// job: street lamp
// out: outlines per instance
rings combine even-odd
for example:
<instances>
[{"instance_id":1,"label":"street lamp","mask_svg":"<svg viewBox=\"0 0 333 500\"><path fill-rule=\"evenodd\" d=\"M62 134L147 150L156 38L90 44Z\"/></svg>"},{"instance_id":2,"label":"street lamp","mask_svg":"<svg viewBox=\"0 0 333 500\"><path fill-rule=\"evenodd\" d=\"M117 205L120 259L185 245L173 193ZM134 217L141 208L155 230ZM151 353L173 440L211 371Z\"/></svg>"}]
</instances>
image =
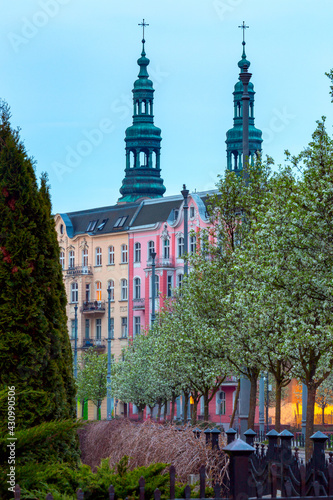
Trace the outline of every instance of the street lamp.
<instances>
[{"instance_id":1,"label":"street lamp","mask_svg":"<svg viewBox=\"0 0 333 500\"><path fill-rule=\"evenodd\" d=\"M74 309L75 314L74 325L74 378L77 379L77 329L78 331L77 324L77 312L78 308L77 304L75 304Z\"/></svg>"},{"instance_id":2,"label":"street lamp","mask_svg":"<svg viewBox=\"0 0 333 500\"><path fill-rule=\"evenodd\" d=\"M186 189L186 185L184 183L183 185L183 189L181 193L184 199L184 204L183 208L184 212L184 252L185 256L184 265L184 276L188 276L188 263L187 259L188 249L188 198L189 190Z\"/></svg>"},{"instance_id":3,"label":"street lamp","mask_svg":"<svg viewBox=\"0 0 333 500\"><path fill-rule=\"evenodd\" d=\"M108 347L107 370L107 420L111 420L112 416L112 409L111 386L111 289L110 284L107 289L108 295Z\"/></svg>"},{"instance_id":4,"label":"street lamp","mask_svg":"<svg viewBox=\"0 0 333 500\"><path fill-rule=\"evenodd\" d=\"M151 324L153 325L156 318L155 311L155 268L155 264L156 252L151 252L152 264L152 287L151 285L152 293L152 307L151 320Z\"/></svg>"}]
</instances>

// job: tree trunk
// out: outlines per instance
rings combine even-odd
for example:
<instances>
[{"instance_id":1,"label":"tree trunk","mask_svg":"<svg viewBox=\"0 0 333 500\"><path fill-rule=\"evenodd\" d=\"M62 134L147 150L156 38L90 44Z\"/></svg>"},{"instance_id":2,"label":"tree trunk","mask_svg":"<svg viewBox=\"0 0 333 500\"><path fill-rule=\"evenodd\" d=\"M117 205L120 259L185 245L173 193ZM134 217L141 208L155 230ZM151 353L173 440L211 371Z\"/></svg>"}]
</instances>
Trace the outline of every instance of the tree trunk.
<instances>
[{"instance_id":1,"label":"tree trunk","mask_svg":"<svg viewBox=\"0 0 333 500\"><path fill-rule=\"evenodd\" d=\"M204 421L207 422L208 422L209 418L209 390L205 390L204 395L203 393L204 399Z\"/></svg>"},{"instance_id":2,"label":"tree trunk","mask_svg":"<svg viewBox=\"0 0 333 500\"><path fill-rule=\"evenodd\" d=\"M234 401L234 405L232 414L230 422L230 428L232 428L234 424L235 417L237 409L238 402L240 390L240 380L238 380L238 385L237 385L235 397Z\"/></svg>"},{"instance_id":3,"label":"tree trunk","mask_svg":"<svg viewBox=\"0 0 333 500\"><path fill-rule=\"evenodd\" d=\"M259 374L259 370L253 370L252 372L251 370L250 383L251 381L250 398L249 412L248 419L248 429L253 429L254 427L255 415L256 407L257 387L257 383Z\"/></svg>"},{"instance_id":4,"label":"tree trunk","mask_svg":"<svg viewBox=\"0 0 333 500\"><path fill-rule=\"evenodd\" d=\"M138 420L141 421L143 420L143 417L144 407L140 406L138 406Z\"/></svg>"},{"instance_id":5,"label":"tree trunk","mask_svg":"<svg viewBox=\"0 0 333 500\"><path fill-rule=\"evenodd\" d=\"M305 459L307 462L310 458L312 453L312 443L309 437L313 434L314 422L314 410L315 406L316 386L313 382L307 383L308 395L307 401L306 424L305 448Z\"/></svg>"},{"instance_id":6,"label":"tree trunk","mask_svg":"<svg viewBox=\"0 0 333 500\"><path fill-rule=\"evenodd\" d=\"M168 402L166 399L164 402L164 407L163 418L166 423L167 418L167 414L168 406L167 408Z\"/></svg>"},{"instance_id":7,"label":"tree trunk","mask_svg":"<svg viewBox=\"0 0 333 500\"><path fill-rule=\"evenodd\" d=\"M184 412L183 416L184 424L188 423L187 422L188 414L188 408L189 394L188 392L184 392Z\"/></svg>"},{"instance_id":8,"label":"tree trunk","mask_svg":"<svg viewBox=\"0 0 333 500\"><path fill-rule=\"evenodd\" d=\"M161 418L162 403L161 399L158 403L158 407L157 420L159 422Z\"/></svg>"},{"instance_id":9,"label":"tree trunk","mask_svg":"<svg viewBox=\"0 0 333 500\"><path fill-rule=\"evenodd\" d=\"M325 423L325 406L322 406L322 424L324 427Z\"/></svg>"},{"instance_id":10,"label":"tree trunk","mask_svg":"<svg viewBox=\"0 0 333 500\"><path fill-rule=\"evenodd\" d=\"M276 392L275 411L275 430L280 433L281 423L281 404L282 388L280 383L276 382Z\"/></svg>"},{"instance_id":11,"label":"tree trunk","mask_svg":"<svg viewBox=\"0 0 333 500\"><path fill-rule=\"evenodd\" d=\"M175 410L176 396L174 396L172 397L171 406L171 413L170 417L171 419L171 423L173 423L174 422Z\"/></svg>"}]
</instances>

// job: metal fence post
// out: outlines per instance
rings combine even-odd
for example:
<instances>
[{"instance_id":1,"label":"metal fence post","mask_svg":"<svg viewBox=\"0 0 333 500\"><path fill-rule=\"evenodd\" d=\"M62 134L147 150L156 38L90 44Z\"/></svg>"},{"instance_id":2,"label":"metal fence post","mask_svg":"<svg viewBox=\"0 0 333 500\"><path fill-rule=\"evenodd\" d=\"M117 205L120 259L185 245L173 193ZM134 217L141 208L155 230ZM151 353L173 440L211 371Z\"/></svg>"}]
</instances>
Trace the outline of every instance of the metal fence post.
<instances>
[{"instance_id":1,"label":"metal fence post","mask_svg":"<svg viewBox=\"0 0 333 500\"><path fill-rule=\"evenodd\" d=\"M237 439L222 449L230 456L230 499L235 500L247 500L249 496L249 456L256 450L241 439Z\"/></svg>"},{"instance_id":2,"label":"metal fence post","mask_svg":"<svg viewBox=\"0 0 333 500\"><path fill-rule=\"evenodd\" d=\"M236 429L230 428L225 432L227 436L227 445L228 445L232 442L233 442L237 433Z\"/></svg>"},{"instance_id":3,"label":"metal fence post","mask_svg":"<svg viewBox=\"0 0 333 500\"><path fill-rule=\"evenodd\" d=\"M325 444L329 437L319 431L318 431L309 438L313 441L313 448L312 461L313 467L317 470L324 471L325 467Z\"/></svg>"},{"instance_id":4,"label":"metal fence post","mask_svg":"<svg viewBox=\"0 0 333 500\"><path fill-rule=\"evenodd\" d=\"M248 429L244 434L244 435L246 439L246 443L250 445L251 446L253 446L254 440L256 436L257 435L255 431L251 429Z\"/></svg>"}]
</instances>

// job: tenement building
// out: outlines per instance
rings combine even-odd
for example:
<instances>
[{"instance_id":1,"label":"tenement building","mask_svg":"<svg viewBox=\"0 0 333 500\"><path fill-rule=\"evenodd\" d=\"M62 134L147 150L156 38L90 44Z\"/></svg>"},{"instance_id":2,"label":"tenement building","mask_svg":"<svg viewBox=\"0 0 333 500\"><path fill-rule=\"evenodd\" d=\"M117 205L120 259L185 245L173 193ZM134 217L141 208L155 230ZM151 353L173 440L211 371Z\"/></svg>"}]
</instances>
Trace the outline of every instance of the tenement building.
<instances>
[{"instance_id":1,"label":"tenement building","mask_svg":"<svg viewBox=\"0 0 333 500\"><path fill-rule=\"evenodd\" d=\"M152 312L152 254L156 252L155 263L155 303L156 311L160 308L166 297L170 297L174 288L181 286L184 272L184 238L188 237L188 252L196 252L199 232L208 227L207 204L208 192L188 193L188 232L184 235L184 198L182 194L164 197L165 188L161 174L161 130L155 126L153 110L154 90L148 72L149 60L146 56L144 39L141 56L138 60L139 73L133 89L133 124L126 129L125 139L126 161L124 178L120 190L121 196L116 204L111 206L56 215L55 220L60 248L60 257L68 301L67 310L69 335L74 346L76 317L77 321L77 343L80 354L92 346L100 353L106 352L108 332L108 288L111 288L111 350L115 359L119 359L129 340L149 326ZM237 81L234 92L234 126L227 134L227 167L241 173L242 109L242 81ZM227 423L232 412L233 400L237 383L231 376L221 387L210 406L210 419ZM254 91L252 83L249 88L250 100L250 155L252 159L261 148L261 132L254 127ZM135 407L115 400L114 411L117 415L135 415ZM88 408L78 410L90 418L96 418L95 406L89 403ZM245 63L249 66L243 47L243 55L239 65L241 72ZM101 411L101 417L106 418L106 403L104 400ZM179 403L176 414L180 415L181 409Z\"/></svg>"}]
</instances>

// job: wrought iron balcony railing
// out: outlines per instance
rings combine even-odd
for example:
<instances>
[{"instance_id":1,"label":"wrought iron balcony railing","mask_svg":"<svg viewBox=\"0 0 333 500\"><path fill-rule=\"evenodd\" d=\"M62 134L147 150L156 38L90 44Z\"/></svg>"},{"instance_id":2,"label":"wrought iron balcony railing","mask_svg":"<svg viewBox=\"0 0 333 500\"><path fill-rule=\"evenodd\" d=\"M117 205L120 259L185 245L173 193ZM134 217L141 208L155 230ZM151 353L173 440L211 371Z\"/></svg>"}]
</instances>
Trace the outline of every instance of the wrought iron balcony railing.
<instances>
[{"instance_id":1,"label":"wrought iron balcony railing","mask_svg":"<svg viewBox=\"0 0 333 500\"><path fill-rule=\"evenodd\" d=\"M95 300L97 301L84 301L81 310L82 313L86 314L101 313L105 313L106 308L105 303L105 301L99 301Z\"/></svg>"},{"instance_id":2,"label":"wrought iron balcony railing","mask_svg":"<svg viewBox=\"0 0 333 500\"><path fill-rule=\"evenodd\" d=\"M175 261L174 257L171 257L167 258L155 258L155 266L159 268L162 268L167 267L167 268L176 266L175 265ZM152 259L148 259L147 262L147 267L151 267L152 265Z\"/></svg>"},{"instance_id":3,"label":"wrought iron balcony railing","mask_svg":"<svg viewBox=\"0 0 333 500\"><path fill-rule=\"evenodd\" d=\"M144 298L141 298L137 299L133 299L133 309L139 310L143 310L145 307L145 300Z\"/></svg>"},{"instance_id":4,"label":"wrought iron balcony railing","mask_svg":"<svg viewBox=\"0 0 333 500\"><path fill-rule=\"evenodd\" d=\"M88 338L90 339L84 338L86 339L83 339L81 344L80 347L82 349L87 349L91 347L95 348L96 349L100 349L104 350L106 348L105 341L104 339L98 339Z\"/></svg>"},{"instance_id":5,"label":"wrought iron balcony railing","mask_svg":"<svg viewBox=\"0 0 333 500\"><path fill-rule=\"evenodd\" d=\"M87 275L91 275L93 274L92 270L92 266L88 265L87 266L79 265L80 266L69 267L66 271L66 275L68 276Z\"/></svg>"}]
</instances>

